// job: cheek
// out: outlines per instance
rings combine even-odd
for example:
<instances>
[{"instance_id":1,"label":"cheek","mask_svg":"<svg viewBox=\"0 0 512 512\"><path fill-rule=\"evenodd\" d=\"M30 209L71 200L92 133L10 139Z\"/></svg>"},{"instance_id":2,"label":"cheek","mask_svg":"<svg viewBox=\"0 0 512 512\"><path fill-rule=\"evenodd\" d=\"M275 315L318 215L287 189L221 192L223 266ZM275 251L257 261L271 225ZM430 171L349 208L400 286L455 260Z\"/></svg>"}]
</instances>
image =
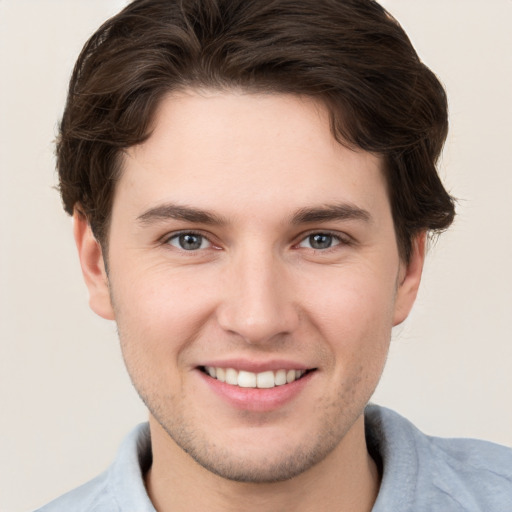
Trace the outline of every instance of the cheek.
<instances>
[{"instance_id":1,"label":"cheek","mask_svg":"<svg viewBox=\"0 0 512 512\"><path fill-rule=\"evenodd\" d=\"M344 364L345 361L364 360L368 362L385 359L391 335L395 295L395 286L392 279L384 279L369 272L350 272L341 272L333 278L323 280L322 288L310 286L302 292L308 297L305 303L305 311L333 352L341 352L344 356L336 358L337 364Z\"/></svg>"},{"instance_id":2,"label":"cheek","mask_svg":"<svg viewBox=\"0 0 512 512\"><path fill-rule=\"evenodd\" d=\"M112 299L120 336L125 349L139 352L140 359L154 359L156 365L172 355L175 360L179 355L181 350L198 337L212 310L212 297L190 280L174 276L168 272L139 272L145 279L138 279L135 275L118 283L114 277L111 282Z\"/></svg>"}]
</instances>

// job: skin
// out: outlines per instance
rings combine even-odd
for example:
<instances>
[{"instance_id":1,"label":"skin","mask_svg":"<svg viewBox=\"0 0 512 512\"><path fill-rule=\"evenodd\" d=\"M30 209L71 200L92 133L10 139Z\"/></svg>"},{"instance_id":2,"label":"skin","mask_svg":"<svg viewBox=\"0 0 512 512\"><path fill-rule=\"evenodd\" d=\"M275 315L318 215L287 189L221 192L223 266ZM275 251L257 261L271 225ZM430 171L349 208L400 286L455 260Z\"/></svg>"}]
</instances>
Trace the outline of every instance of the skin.
<instances>
[{"instance_id":1,"label":"skin","mask_svg":"<svg viewBox=\"0 0 512 512\"><path fill-rule=\"evenodd\" d=\"M75 213L75 236L92 309L102 317L116 320L126 364L135 387L149 409L154 460L145 485L158 511L207 509L212 510L333 510L370 511L378 491L379 475L365 445L363 411L380 378L389 347L391 328L406 319L418 291L424 256L424 234L416 238L409 264L400 260L380 156L346 148L333 140L325 108L314 100L291 95L188 90L165 97L156 113L152 135L142 145L128 149L123 157L122 175L116 187L108 243L108 278L101 249L82 215ZM278 406L260 411L257 405L235 406L214 391L199 366L228 360L261 365L284 361L312 370L300 391ZM200 248L186 251L176 234L193 232ZM323 246L314 245L313 234L323 234ZM193 208L196 216L182 215L184 207ZM330 212L323 219L317 211Z\"/></svg>"}]
</instances>

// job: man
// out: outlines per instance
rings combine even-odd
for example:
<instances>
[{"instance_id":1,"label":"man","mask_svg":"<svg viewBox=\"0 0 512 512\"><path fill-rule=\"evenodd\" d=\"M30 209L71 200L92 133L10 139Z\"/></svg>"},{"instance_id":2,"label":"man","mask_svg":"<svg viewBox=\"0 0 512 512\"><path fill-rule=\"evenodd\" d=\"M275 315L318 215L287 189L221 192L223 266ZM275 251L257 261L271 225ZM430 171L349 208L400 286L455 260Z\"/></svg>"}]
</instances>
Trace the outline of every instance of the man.
<instances>
[{"instance_id":1,"label":"man","mask_svg":"<svg viewBox=\"0 0 512 512\"><path fill-rule=\"evenodd\" d=\"M472 510L503 511L512 503L512 455L510 450L482 442L428 438L392 411L367 405L383 370L392 328L405 320L418 293L428 233L448 228L454 216L453 201L441 185L435 165L447 133L446 97L436 77L420 62L405 33L390 15L373 1L137 0L100 28L83 49L72 78L57 151L61 191L66 211L74 216L75 237L93 311L117 323L123 355L134 385L149 410L149 424L138 427L126 440L108 472L40 510L95 511L267 510L326 511Z\"/></svg>"}]
</instances>

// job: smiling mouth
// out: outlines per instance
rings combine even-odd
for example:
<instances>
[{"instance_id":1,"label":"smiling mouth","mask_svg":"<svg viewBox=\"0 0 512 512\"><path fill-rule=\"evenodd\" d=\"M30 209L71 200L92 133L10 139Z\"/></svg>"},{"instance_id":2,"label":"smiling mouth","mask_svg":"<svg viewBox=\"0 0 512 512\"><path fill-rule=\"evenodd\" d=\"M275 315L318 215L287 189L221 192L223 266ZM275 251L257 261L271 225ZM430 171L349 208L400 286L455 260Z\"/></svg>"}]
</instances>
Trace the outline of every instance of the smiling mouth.
<instances>
[{"instance_id":1,"label":"smiling mouth","mask_svg":"<svg viewBox=\"0 0 512 512\"><path fill-rule=\"evenodd\" d=\"M275 371L270 370L257 373L241 370L239 371L232 368L227 368L207 366L203 366L199 368L202 372L219 381L227 384L244 388L254 388L267 389L288 384L300 379L311 372L315 369L307 370L282 369Z\"/></svg>"}]
</instances>

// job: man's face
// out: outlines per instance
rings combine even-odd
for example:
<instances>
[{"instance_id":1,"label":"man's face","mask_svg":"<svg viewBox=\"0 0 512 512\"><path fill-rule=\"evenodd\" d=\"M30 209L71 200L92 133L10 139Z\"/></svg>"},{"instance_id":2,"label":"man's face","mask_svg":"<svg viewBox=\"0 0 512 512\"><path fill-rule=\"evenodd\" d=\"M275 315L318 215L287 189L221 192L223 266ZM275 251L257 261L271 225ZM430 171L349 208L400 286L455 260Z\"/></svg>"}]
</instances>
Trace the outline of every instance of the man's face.
<instances>
[{"instance_id":1,"label":"man's face","mask_svg":"<svg viewBox=\"0 0 512 512\"><path fill-rule=\"evenodd\" d=\"M166 97L157 112L152 135L145 143L126 152L114 199L109 240L109 286L112 308L91 292L91 304L96 311L117 321L125 362L135 386L151 413L152 435L163 435L179 452L182 448L204 467L227 478L248 481L266 481L289 478L338 453L355 428L362 433L362 413L380 377L387 354L392 326L404 319L413 302L419 276L410 284L409 272L399 257L381 159L368 153L348 149L333 140L326 110L313 100L290 96L187 91Z\"/></svg>"}]
</instances>

